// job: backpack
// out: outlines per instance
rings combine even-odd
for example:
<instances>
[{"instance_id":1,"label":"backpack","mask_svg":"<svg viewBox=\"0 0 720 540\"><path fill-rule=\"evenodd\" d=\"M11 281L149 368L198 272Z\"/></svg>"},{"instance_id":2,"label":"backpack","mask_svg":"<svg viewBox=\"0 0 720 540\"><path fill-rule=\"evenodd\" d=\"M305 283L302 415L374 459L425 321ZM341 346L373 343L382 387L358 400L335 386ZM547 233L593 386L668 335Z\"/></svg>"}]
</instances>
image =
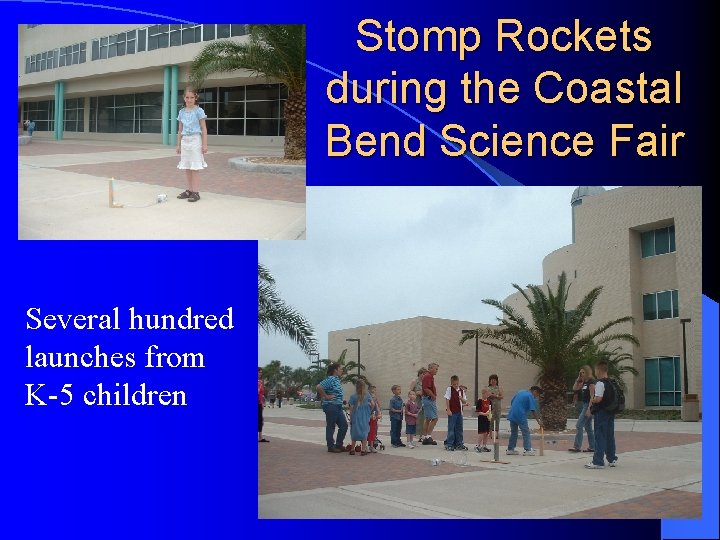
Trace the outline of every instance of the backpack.
<instances>
[{"instance_id":1,"label":"backpack","mask_svg":"<svg viewBox=\"0 0 720 540\"><path fill-rule=\"evenodd\" d=\"M602 408L603 410L614 414L625 409L625 397L621 387L616 380L608 378L602 379L604 383L605 389L602 402Z\"/></svg>"}]
</instances>

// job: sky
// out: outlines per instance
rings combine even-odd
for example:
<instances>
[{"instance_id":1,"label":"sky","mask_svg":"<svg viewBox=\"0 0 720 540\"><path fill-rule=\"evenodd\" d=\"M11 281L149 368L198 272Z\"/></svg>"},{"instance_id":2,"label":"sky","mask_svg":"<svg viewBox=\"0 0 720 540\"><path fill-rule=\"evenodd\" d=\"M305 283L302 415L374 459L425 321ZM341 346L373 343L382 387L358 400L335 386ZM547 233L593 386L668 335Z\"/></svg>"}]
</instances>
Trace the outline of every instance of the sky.
<instances>
[{"instance_id":1,"label":"sky","mask_svg":"<svg viewBox=\"0 0 720 540\"><path fill-rule=\"evenodd\" d=\"M500 312L482 303L483 299L503 300L515 291L511 285L539 284L542 280L542 261L549 253L572 242L571 196L576 186L564 187L324 187L307 189L307 240L259 242L259 262L267 267L275 279L278 292L285 302L304 315L315 329L320 357L328 358L328 331L422 316L495 324ZM258 366L264 366L274 359L293 367L310 367L310 359L288 338L259 331Z\"/></svg>"}]
</instances>

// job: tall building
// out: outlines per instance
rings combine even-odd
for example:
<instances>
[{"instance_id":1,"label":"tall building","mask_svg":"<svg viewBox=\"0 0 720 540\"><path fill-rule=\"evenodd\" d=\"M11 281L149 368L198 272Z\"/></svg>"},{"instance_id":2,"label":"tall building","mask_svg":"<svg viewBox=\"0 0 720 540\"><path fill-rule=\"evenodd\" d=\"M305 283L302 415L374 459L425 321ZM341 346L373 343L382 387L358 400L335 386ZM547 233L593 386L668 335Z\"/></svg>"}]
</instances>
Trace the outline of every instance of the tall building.
<instances>
[{"instance_id":1,"label":"tall building","mask_svg":"<svg viewBox=\"0 0 720 540\"><path fill-rule=\"evenodd\" d=\"M629 392L626 396L628 408L680 408L684 392L702 396L702 313L701 309L702 231L702 187L625 187L606 191L596 187L578 187L572 197L574 242L547 255L542 263L544 283L554 290L559 275L564 271L570 284L567 306L571 310L594 286L604 287L586 327L594 329L606 321L631 315L635 321L616 328L618 332L632 332L640 341L639 347L621 343L622 351L631 353L638 376L625 376ZM485 326L475 323L418 317L410 319L329 332L329 354L332 359L347 347L349 360L356 359L355 342L344 342L348 338L361 338L361 359L371 380L377 383L386 404L391 384L407 385L417 368L433 361L442 364L436 385L445 387L451 374L458 374L462 381L474 383L475 350L472 341L458 347L462 330ZM481 344L479 350L479 386L485 385L490 372L498 373L507 394L533 383L537 368ZM519 292L503 300L529 318L525 300ZM514 257L511 247L504 256ZM474 384L468 384L472 397Z\"/></svg>"},{"instance_id":2,"label":"tall building","mask_svg":"<svg viewBox=\"0 0 720 540\"><path fill-rule=\"evenodd\" d=\"M248 26L244 24L64 25L18 25L19 125L29 118L35 122L35 137L57 139L87 138L176 144L177 108L183 106L182 93L187 84L190 64L203 47L216 40L227 39L242 43L247 40ZM284 140L283 106L287 98L287 88L279 82L241 70L233 72L213 74L206 82L198 104L205 110L210 144L270 145L282 147Z\"/></svg>"}]
</instances>

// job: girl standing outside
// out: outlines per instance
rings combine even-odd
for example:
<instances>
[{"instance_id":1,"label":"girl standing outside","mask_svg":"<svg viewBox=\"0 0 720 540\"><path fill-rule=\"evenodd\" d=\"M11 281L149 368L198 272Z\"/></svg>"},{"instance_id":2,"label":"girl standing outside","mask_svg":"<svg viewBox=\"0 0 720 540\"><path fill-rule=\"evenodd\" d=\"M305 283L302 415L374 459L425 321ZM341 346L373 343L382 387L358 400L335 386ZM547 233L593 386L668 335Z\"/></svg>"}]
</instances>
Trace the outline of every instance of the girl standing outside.
<instances>
[{"instance_id":1,"label":"girl standing outside","mask_svg":"<svg viewBox=\"0 0 720 540\"><path fill-rule=\"evenodd\" d=\"M581 393L578 401L582 401L582 408L578 416L576 427L576 435L574 445L568 450L571 452L594 452L595 440L591 410L591 400L594 395L594 390L596 381L593 377L593 372L591 366L585 365L580 368L578 376L575 381L572 389ZM583 438L583 430L587 431L588 447L584 450L581 449Z\"/></svg>"},{"instance_id":2,"label":"girl standing outside","mask_svg":"<svg viewBox=\"0 0 720 540\"><path fill-rule=\"evenodd\" d=\"M177 119L179 123L178 128L178 138L176 153L180 154L181 158L177 168L186 171L186 176L188 188L177 197L180 199L186 199L190 202L195 202L200 199L199 190L199 171L208 166L203 157L208 152L207 139L206 115L203 109L198 106L198 94L193 88L186 88L184 95L185 107L179 111Z\"/></svg>"},{"instance_id":3,"label":"girl standing outside","mask_svg":"<svg viewBox=\"0 0 720 540\"><path fill-rule=\"evenodd\" d=\"M490 374L488 381L488 385L489 397L491 404L492 420L490 428L499 436L499 430L502 408L502 400L504 396L501 387L499 387L499 379L497 374Z\"/></svg>"},{"instance_id":4,"label":"girl standing outside","mask_svg":"<svg viewBox=\"0 0 720 540\"><path fill-rule=\"evenodd\" d=\"M361 450L360 455L365 456L368 452L367 441L369 430L369 424L373 399L367 391L365 382L361 379L356 382L356 393L352 395L349 401L350 413L350 429L352 442L352 446L349 455L355 455L355 448L357 441L361 442Z\"/></svg>"},{"instance_id":5,"label":"girl standing outside","mask_svg":"<svg viewBox=\"0 0 720 540\"><path fill-rule=\"evenodd\" d=\"M373 385L369 386L369 391L372 398L371 413L369 424L368 445L369 452L376 453L375 442L377 438L378 426L379 421L382 415L380 402L376 392L376 386Z\"/></svg>"}]
</instances>

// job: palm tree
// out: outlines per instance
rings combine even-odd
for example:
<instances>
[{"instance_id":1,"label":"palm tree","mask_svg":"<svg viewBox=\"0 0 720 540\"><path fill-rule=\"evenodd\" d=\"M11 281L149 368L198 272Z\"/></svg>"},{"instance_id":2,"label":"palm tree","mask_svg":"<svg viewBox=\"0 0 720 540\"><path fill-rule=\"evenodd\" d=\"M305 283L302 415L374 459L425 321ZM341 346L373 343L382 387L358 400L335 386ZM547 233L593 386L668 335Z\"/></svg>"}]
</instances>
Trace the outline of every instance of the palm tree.
<instances>
[{"instance_id":1,"label":"palm tree","mask_svg":"<svg viewBox=\"0 0 720 540\"><path fill-rule=\"evenodd\" d=\"M499 320L499 328L479 328L475 332L464 334L460 344L477 336L481 343L502 351L536 366L539 371L537 379L544 392L541 402L543 423L548 430L565 430L567 418L565 391L567 375L574 369L576 361L590 347L616 341L622 341L638 344L637 338L629 332L607 333L612 327L632 321L632 317L624 316L604 323L595 329L581 333L602 290L601 286L593 288L572 311L566 309L569 287L564 271L559 277L556 292L551 291L547 285L547 294L541 286L528 285L529 293L514 283L513 287L525 298L532 320L527 320L511 306L496 300L486 299L481 302L498 308L505 317Z\"/></svg>"},{"instance_id":2,"label":"palm tree","mask_svg":"<svg viewBox=\"0 0 720 540\"><path fill-rule=\"evenodd\" d=\"M627 393L627 385L623 377L624 374L629 373L636 377L639 373L638 370L631 365L621 365L625 360L632 362L633 358L632 353L622 352L622 348L619 346L611 350L603 349L598 352L598 359L603 359L607 361L608 365L608 376L616 380L623 391L623 393Z\"/></svg>"},{"instance_id":3,"label":"palm tree","mask_svg":"<svg viewBox=\"0 0 720 540\"><path fill-rule=\"evenodd\" d=\"M264 384L269 388L274 388L279 383L280 377L281 362L278 360L272 360L270 363L263 367L263 372Z\"/></svg>"},{"instance_id":4,"label":"palm tree","mask_svg":"<svg viewBox=\"0 0 720 540\"><path fill-rule=\"evenodd\" d=\"M307 354L314 352L316 345L313 328L307 320L297 311L283 302L275 287L275 280L267 269L262 264L258 264L258 326L267 333L279 333L292 339Z\"/></svg>"},{"instance_id":5,"label":"palm tree","mask_svg":"<svg viewBox=\"0 0 720 540\"><path fill-rule=\"evenodd\" d=\"M306 32L305 25L275 24L251 24L249 28L249 42L243 43L227 40L215 41L206 46L193 61L190 70L190 79L196 88L201 88L205 80L211 73L235 71L241 69L249 70L257 76L262 75L273 78L283 83L288 88L288 96L284 106L285 134L284 157L297 160L306 158Z\"/></svg>"},{"instance_id":6,"label":"palm tree","mask_svg":"<svg viewBox=\"0 0 720 540\"><path fill-rule=\"evenodd\" d=\"M293 368L289 366L283 365L280 369L280 379L283 386L287 387L292 385L293 381L291 377L293 372Z\"/></svg>"},{"instance_id":7,"label":"palm tree","mask_svg":"<svg viewBox=\"0 0 720 540\"><path fill-rule=\"evenodd\" d=\"M341 378L341 383L345 384L346 383L355 385L358 380L362 378L369 387L371 383L364 374L358 374L358 371L364 371L366 367L362 364L359 364L355 361L346 362L347 349L344 349L341 353L337 360L325 359L321 360L323 367L318 369L322 371L322 376L320 380L325 377L327 368L332 362L340 364L343 368L343 375ZM312 369L316 369L314 366Z\"/></svg>"}]
</instances>

